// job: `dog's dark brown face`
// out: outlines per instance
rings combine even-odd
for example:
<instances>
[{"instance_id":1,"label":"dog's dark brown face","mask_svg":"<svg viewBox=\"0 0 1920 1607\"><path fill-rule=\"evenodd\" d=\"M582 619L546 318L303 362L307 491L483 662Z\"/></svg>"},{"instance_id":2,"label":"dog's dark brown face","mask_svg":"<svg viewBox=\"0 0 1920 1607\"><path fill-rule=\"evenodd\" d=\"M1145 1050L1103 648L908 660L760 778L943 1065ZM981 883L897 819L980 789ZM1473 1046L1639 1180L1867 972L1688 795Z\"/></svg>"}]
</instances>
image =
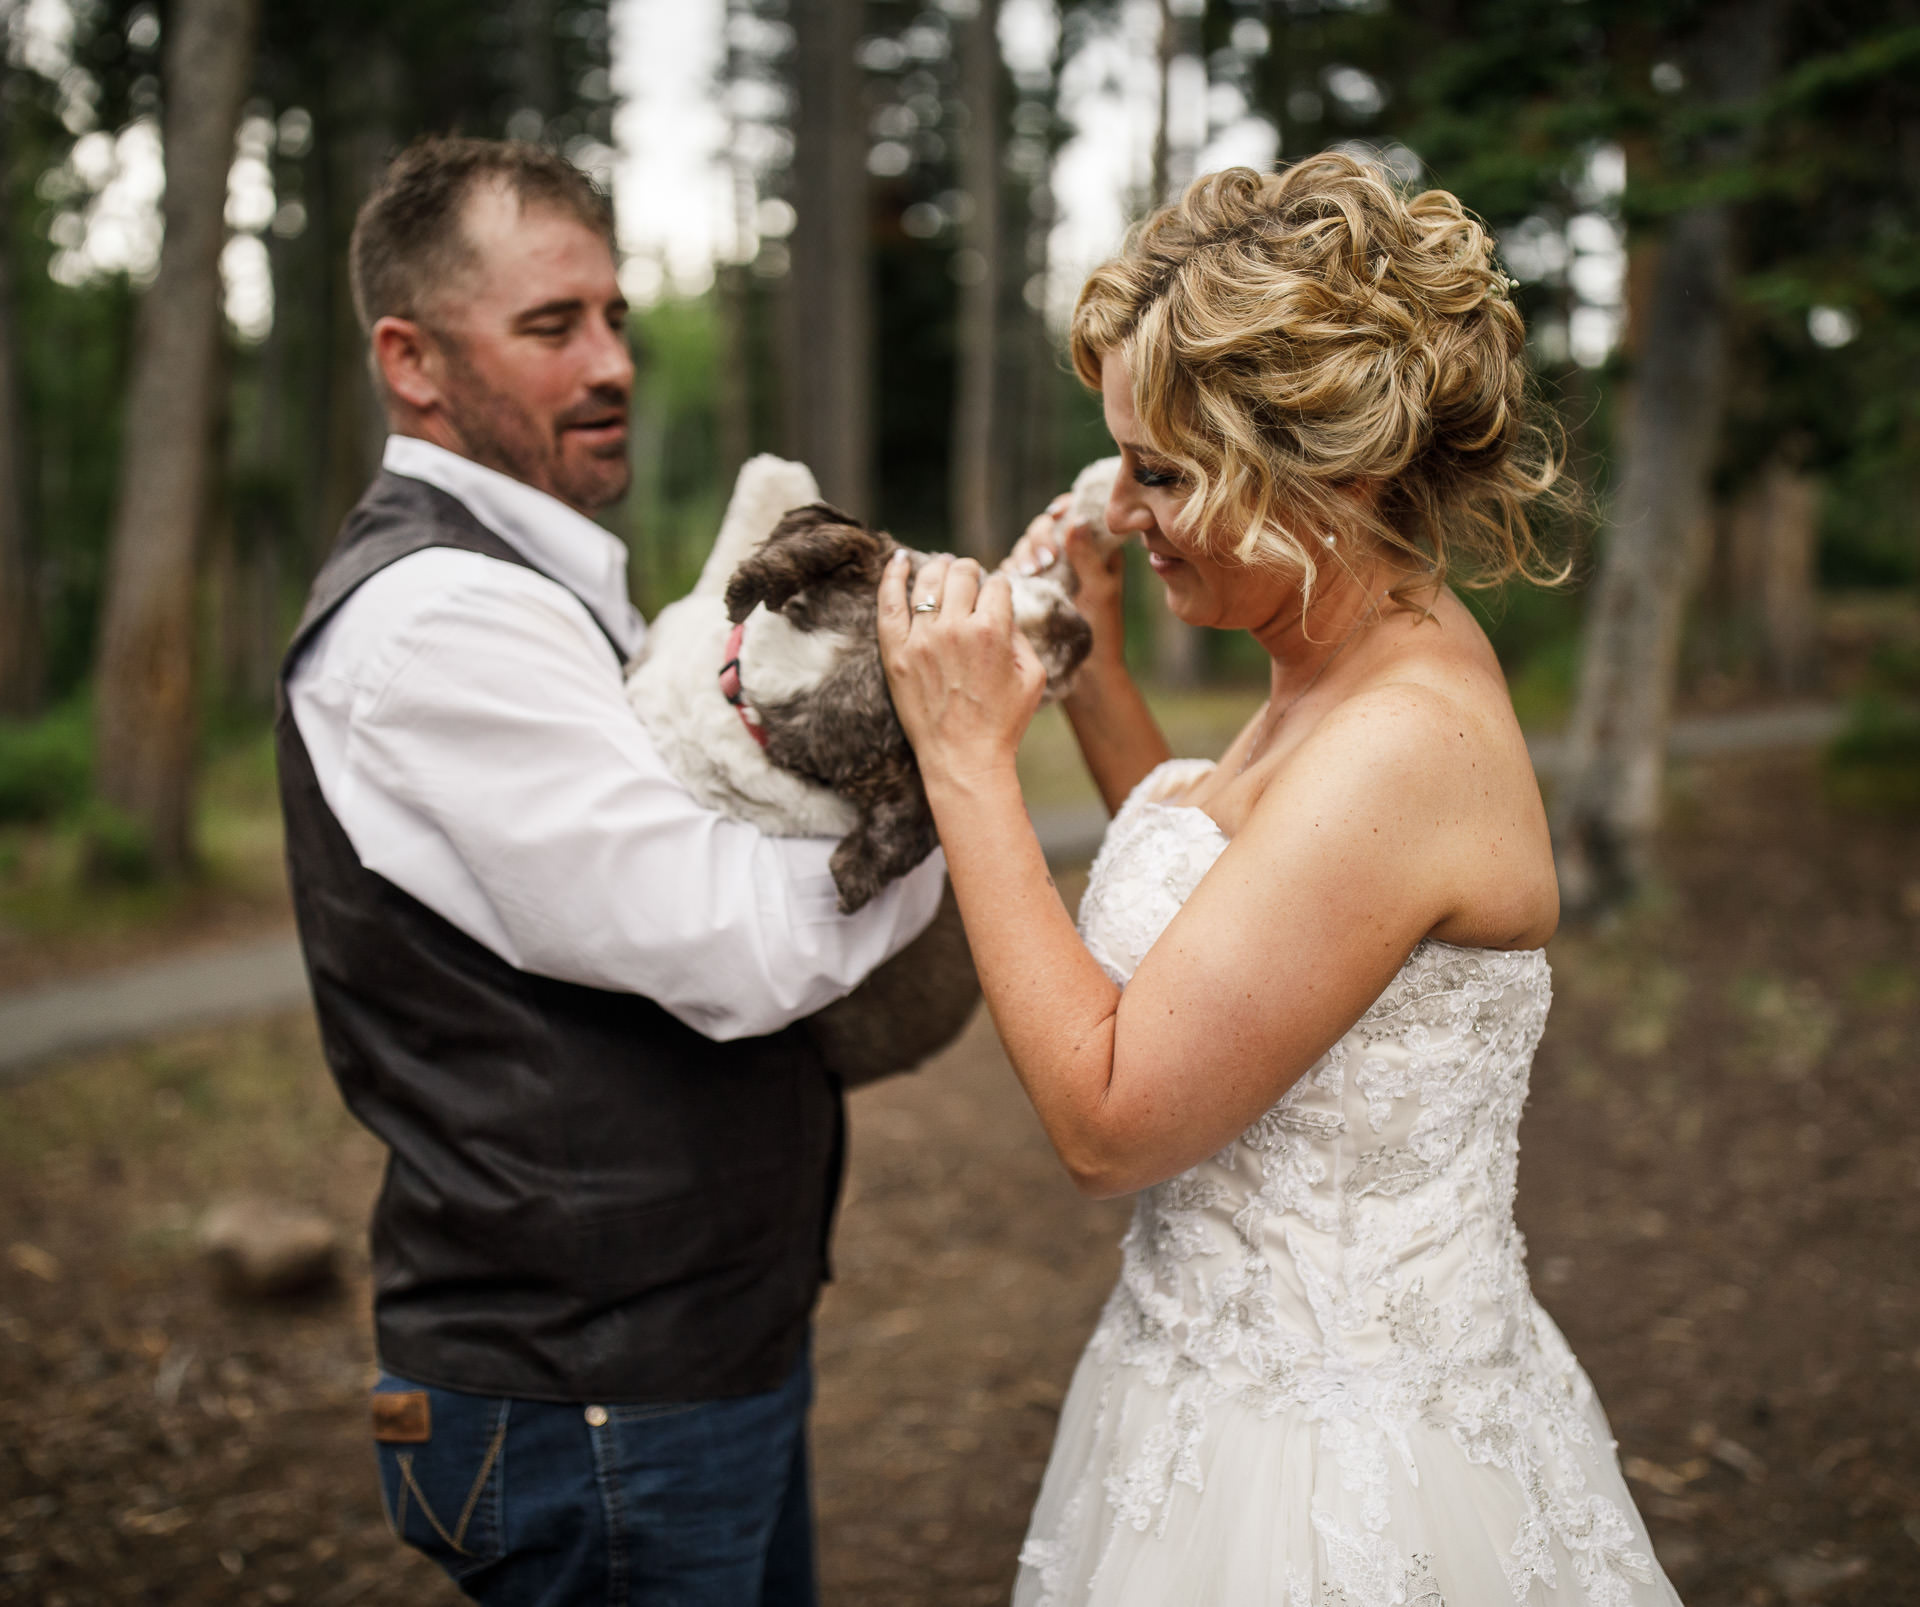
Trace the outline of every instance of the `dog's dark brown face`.
<instances>
[{"instance_id":1,"label":"dog's dark brown face","mask_svg":"<svg viewBox=\"0 0 1920 1607\"><path fill-rule=\"evenodd\" d=\"M858 810L858 826L839 843L830 861L844 911L852 912L923 859L937 843L932 818L910 747L893 709L876 636L876 594L886 562L900 544L829 505L820 502L789 512L762 545L736 569L725 594L729 619L748 623L740 651L741 690L765 729L769 759L844 796ZM1091 647L1091 629L1056 588L1035 587L1030 598L1016 576L1016 619L1047 667L1050 694L1058 696ZM916 573L929 555L913 552Z\"/></svg>"}]
</instances>

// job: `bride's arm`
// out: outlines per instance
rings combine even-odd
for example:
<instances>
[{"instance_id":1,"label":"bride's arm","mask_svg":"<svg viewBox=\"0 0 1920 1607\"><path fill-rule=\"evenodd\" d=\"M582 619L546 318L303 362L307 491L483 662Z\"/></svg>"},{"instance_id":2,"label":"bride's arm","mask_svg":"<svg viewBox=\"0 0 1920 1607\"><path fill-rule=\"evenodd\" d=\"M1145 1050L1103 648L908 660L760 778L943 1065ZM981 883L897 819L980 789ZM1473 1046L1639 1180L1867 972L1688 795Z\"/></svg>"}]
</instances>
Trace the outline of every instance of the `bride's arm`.
<instances>
[{"instance_id":1,"label":"bride's arm","mask_svg":"<svg viewBox=\"0 0 1920 1607\"><path fill-rule=\"evenodd\" d=\"M1324 720L1151 950L1123 994L1088 955L1055 891L1020 798L1012 756L1038 702L1044 675L1012 625L1008 588L964 562L922 569L918 588L940 587L940 613L911 615L904 564L892 568L881 585L880 633L896 707L914 745L986 998L1009 1057L1063 1162L1081 1189L1100 1196L1130 1192L1185 1170L1241 1132L1361 1017L1421 938L1449 916L1463 854L1499 852L1502 839L1444 698L1411 686L1355 700Z\"/></svg>"},{"instance_id":2,"label":"bride's arm","mask_svg":"<svg viewBox=\"0 0 1920 1607\"><path fill-rule=\"evenodd\" d=\"M1109 814L1114 814L1140 781L1172 752L1125 663L1123 601L1124 547L1101 556L1085 524L1065 532L1063 553L1052 550L1059 540L1053 516L1045 514L1034 520L1009 561L1042 570L1061 560L1071 565L1079 582L1074 603L1093 628L1093 647L1062 706Z\"/></svg>"}]
</instances>

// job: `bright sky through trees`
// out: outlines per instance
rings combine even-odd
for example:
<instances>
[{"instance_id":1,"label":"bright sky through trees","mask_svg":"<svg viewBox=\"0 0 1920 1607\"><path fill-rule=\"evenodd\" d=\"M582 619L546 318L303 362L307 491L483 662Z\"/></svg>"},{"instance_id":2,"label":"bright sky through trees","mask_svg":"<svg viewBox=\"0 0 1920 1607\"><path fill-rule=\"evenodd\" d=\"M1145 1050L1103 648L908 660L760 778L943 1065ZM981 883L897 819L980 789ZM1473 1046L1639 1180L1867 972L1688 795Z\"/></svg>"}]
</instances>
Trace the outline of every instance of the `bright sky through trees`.
<instances>
[{"instance_id":1,"label":"bright sky through trees","mask_svg":"<svg viewBox=\"0 0 1920 1607\"><path fill-rule=\"evenodd\" d=\"M576 157L612 180L626 257L622 281L637 304L707 289L716 262L752 260L765 238L790 232L793 210L770 193L772 172L791 154L784 93L770 75L729 77L726 0L613 0L611 48L617 152L597 147ZM1059 61L1062 26L1053 0L1003 0L1001 49L1016 82L1042 86L1057 72L1059 112L1071 132L1055 156L1051 179L1055 209L1044 297L1052 321L1063 324L1085 273L1112 251L1150 186L1160 95L1160 0L1121 0L1108 24L1088 30L1066 61ZM144 283L158 259L163 168L158 126L147 118L114 132L99 127L72 53L76 27L69 0L0 0L13 59L62 87L62 117L77 138L68 160L42 179L42 192L63 205L53 225L52 273L65 284L123 272ZM1547 358L1569 355L1588 367L1602 362L1620 335L1624 249L1616 205L1623 180L1617 147L1602 146L1589 171L1590 210L1506 240L1508 256L1522 278L1565 281L1575 297L1568 321L1535 332ZM272 325L273 286L264 236L302 232L304 209L273 194L272 154L297 155L311 133L304 112L277 107L278 121L252 114L242 124L230 185L228 220L235 233L222 259L229 321L243 339L260 339ZM1210 85L1198 57L1176 58L1167 85L1168 146L1182 155L1175 176L1240 163L1266 168L1281 155L1276 129L1229 83ZM773 58L783 49L782 24L735 16L735 57ZM1327 95L1357 106L1380 92L1358 68L1338 67L1324 75ZM1235 30L1235 48L1257 55L1268 45L1263 26ZM883 169L890 150L878 129L871 161ZM1815 336L1830 344L1846 338L1829 318ZM1382 155L1417 169L1417 159L1396 145ZM867 42L873 50L905 48L905 36Z\"/></svg>"}]
</instances>

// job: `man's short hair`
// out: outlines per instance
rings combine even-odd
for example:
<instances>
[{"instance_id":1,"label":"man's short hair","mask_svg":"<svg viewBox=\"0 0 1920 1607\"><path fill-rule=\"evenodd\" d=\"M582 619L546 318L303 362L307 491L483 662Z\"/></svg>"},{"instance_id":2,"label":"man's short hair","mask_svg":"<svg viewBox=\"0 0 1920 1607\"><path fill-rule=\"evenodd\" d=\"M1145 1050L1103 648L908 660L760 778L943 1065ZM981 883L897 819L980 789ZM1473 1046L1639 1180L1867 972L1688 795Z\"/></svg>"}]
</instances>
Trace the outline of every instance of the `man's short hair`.
<instances>
[{"instance_id":1,"label":"man's short hair","mask_svg":"<svg viewBox=\"0 0 1920 1607\"><path fill-rule=\"evenodd\" d=\"M558 153L529 142L429 135L402 150L359 210L350 242L350 282L356 313L364 332L383 316L419 319L433 290L473 260L472 247L462 231L462 214L468 198L483 185L496 185L514 194L523 209L542 206L566 213L612 242L613 220L609 200L592 179Z\"/></svg>"}]
</instances>

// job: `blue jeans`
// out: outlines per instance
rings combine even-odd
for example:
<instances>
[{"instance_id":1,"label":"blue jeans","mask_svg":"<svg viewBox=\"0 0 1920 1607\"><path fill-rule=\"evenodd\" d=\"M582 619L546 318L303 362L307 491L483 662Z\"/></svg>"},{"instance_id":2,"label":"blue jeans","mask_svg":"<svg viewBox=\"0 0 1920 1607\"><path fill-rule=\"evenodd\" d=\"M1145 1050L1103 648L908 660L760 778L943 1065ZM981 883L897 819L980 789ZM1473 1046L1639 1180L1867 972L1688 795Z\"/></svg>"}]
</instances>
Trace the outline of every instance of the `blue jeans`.
<instances>
[{"instance_id":1,"label":"blue jeans","mask_svg":"<svg viewBox=\"0 0 1920 1607\"><path fill-rule=\"evenodd\" d=\"M396 1535L440 1564L469 1598L499 1607L817 1607L805 1420L813 1380L805 1356L788 1381L773 1391L735 1399L647 1406L563 1405L479 1396L419 1385L382 1373L375 1394L417 1398L389 1403L378 1451L387 1516Z\"/></svg>"}]
</instances>

